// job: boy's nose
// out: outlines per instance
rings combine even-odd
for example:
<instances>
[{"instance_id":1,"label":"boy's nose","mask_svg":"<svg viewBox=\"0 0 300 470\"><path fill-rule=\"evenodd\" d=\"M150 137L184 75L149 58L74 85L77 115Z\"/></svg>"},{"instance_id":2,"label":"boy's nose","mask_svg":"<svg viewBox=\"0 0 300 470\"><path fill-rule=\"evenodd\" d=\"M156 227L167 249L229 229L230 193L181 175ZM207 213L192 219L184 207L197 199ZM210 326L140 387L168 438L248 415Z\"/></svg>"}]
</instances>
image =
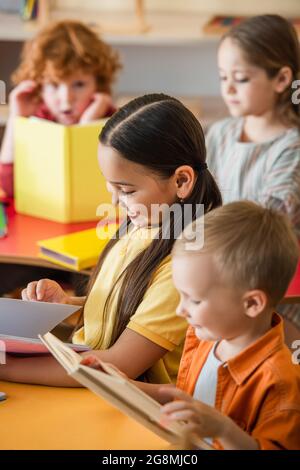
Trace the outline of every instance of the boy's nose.
<instances>
[{"instance_id":1,"label":"boy's nose","mask_svg":"<svg viewBox=\"0 0 300 470\"><path fill-rule=\"evenodd\" d=\"M182 302L180 302L176 310L176 314L179 316L186 318L189 316L188 313L184 307Z\"/></svg>"},{"instance_id":2,"label":"boy's nose","mask_svg":"<svg viewBox=\"0 0 300 470\"><path fill-rule=\"evenodd\" d=\"M61 109L64 111L66 111L70 109L71 108L73 99L72 98L72 94L71 90L67 87L62 87L60 91L60 95Z\"/></svg>"}]
</instances>

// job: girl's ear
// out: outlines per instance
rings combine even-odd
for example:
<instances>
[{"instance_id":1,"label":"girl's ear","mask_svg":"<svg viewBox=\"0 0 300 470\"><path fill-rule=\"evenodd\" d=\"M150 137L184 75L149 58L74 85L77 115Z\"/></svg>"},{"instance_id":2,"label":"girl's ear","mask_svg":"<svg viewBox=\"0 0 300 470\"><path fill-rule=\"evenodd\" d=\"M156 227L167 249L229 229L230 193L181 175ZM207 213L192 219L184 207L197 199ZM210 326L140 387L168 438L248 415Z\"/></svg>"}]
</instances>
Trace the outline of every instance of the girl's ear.
<instances>
[{"instance_id":1,"label":"girl's ear","mask_svg":"<svg viewBox=\"0 0 300 470\"><path fill-rule=\"evenodd\" d=\"M291 68L287 66L285 66L280 69L275 78L275 88L274 88L277 93L281 93L287 89L291 84L293 76Z\"/></svg>"},{"instance_id":2,"label":"girl's ear","mask_svg":"<svg viewBox=\"0 0 300 470\"><path fill-rule=\"evenodd\" d=\"M264 291L256 289L257 290L252 290L245 293L243 300L244 312L248 317L253 318L257 317L262 311L264 311L268 304L268 299L266 294Z\"/></svg>"},{"instance_id":3,"label":"girl's ear","mask_svg":"<svg viewBox=\"0 0 300 470\"><path fill-rule=\"evenodd\" d=\"M191 193L193 189L196 179L196 175L194 169L190 166L184 165L177 168L174 175L175 179L176 188L176 192L179 199L186 199Z\"/></svg>"}]
</instances>

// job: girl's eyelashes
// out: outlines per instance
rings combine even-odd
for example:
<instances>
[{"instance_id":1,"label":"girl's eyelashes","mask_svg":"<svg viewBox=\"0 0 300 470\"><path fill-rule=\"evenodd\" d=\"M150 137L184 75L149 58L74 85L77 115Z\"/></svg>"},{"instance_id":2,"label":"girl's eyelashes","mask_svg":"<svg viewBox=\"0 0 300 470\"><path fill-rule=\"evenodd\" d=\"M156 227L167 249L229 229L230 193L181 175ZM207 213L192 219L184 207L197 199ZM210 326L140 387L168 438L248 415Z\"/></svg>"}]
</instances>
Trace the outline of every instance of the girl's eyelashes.
<instances>
[{"instance_id":1,"label":"girl's eyelashes","mask_svg":"<svg viewBox=\"0 0 300 470\"><path fill-rule=\"evenodd\" d=\"M234 78L234 82L239 83L244 83L249 82L249 78L244 77L242 78ZM225 76L220 76L220 81L226 81L227 79L227 77Z\"/></svg>"},{"instance_id":2,"label":"girl's eyelashes","mask_svg":"<svg viewBox=\"0 0 300 470\"><path fill-rule=\"evenodd\" d=\"M244 83L249 82L249 79L247 78L240 78L235 80L239 83Z\"/></svg>"},{"instance_id":3,"label":"girl's eyelashes","mask_svg":"<svg viewBox=\"0 0 300 470\"><path fill-rule=\"evenodd\" d=\"M125 195L130 195L136 192L134 191L125 191L121 189L119 189L120 192Z\"/></svg>"}]
</instances>

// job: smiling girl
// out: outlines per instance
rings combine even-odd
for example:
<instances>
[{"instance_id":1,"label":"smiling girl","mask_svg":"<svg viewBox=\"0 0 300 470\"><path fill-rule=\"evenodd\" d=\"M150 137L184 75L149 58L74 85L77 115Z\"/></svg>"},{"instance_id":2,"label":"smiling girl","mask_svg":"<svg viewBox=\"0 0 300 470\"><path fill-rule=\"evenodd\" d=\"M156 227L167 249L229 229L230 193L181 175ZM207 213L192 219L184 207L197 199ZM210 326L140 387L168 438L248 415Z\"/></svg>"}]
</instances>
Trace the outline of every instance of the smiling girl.
<instances>
[{"instance_id":1,"label":"smiling girl","mask_svg":"<svg viewBox=\"0 0 300 470\"><path fill-rule=\"evenodd\" d=\"M198 204L202 204L206 213L221 204L221 198L218 188L205 163L206 153L203 132L197 119L178 100L162 94L154 94L141 97L128 103L111 117L101 132L99 148L99 162L115 205L120 204L127 209L127 218L116 237L107 244L101 255L90 282L87 297L69 297L56 282L46 279L30 283L22 294L23 300L29 300L76 304L83 307L83 324L73 337L73 342L86 344L92 348L96 356L115 365L131 378L143 376L145 380L157 383L173 383L176 379L186 328L185 320L176 316L176 308L179 298L172 281L170 254L175 241L174 228L177 220L174 216L169 219L170 237L164 237L161 222L148 211L154 204L178 205L182 214L187 205L192 208L192 219L196 218ZM54 359L48 358L8 358L7 365L0 367L0 379L52 385L76 386ZM151 214L147 217L139 211L141 206Z\"/></svg>"}]
</instances>

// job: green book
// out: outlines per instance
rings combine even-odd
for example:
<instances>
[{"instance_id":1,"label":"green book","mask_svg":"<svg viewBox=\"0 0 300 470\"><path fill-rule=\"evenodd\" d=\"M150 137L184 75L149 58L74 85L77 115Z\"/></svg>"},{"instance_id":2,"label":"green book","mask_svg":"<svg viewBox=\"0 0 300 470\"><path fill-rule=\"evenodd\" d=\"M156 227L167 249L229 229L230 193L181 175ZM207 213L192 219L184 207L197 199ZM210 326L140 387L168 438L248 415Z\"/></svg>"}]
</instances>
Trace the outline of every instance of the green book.
<instances>
[{"instance_id":1,"label":"green book","mask_svg":"<svg viewBox=\"0 0 300 470\"><path fill-rule=\"evenodd\" d=\"M0 203L0 238L2 238L6 236L7 234L7 221L4 204L2 203Z\"/></svg>"}]
</instances>

